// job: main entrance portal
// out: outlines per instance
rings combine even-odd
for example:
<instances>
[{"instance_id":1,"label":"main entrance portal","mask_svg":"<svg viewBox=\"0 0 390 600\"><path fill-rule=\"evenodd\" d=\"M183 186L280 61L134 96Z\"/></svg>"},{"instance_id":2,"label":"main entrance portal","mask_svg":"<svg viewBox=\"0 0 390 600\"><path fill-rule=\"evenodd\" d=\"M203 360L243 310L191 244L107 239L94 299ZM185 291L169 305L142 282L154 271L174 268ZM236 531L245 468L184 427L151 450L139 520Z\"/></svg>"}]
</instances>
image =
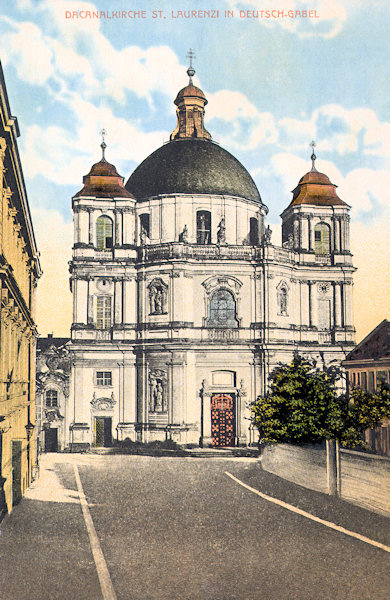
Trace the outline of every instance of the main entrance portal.
<instances>
[{"instance_id":1,"label":"main entrance portal","mask_svg":"<svg viewBox=\"0 0 390 600\"><path fill-rule=\"evenodd\" d=\"M112 417L95 417L95 447L110 447L112 444Z\"/></svg>"},{"instance_id":2,"label":"main entrance portal","mask_svg":"<svg viewBox=\"0 0 390 600\"><path fill-rule=\"evenodd\" d=\"M235 394L229 393L219 393L211 395L211 422L212 444L215 447L235 446L236 435L235 398Z\"/></svg>"}]
</instances>

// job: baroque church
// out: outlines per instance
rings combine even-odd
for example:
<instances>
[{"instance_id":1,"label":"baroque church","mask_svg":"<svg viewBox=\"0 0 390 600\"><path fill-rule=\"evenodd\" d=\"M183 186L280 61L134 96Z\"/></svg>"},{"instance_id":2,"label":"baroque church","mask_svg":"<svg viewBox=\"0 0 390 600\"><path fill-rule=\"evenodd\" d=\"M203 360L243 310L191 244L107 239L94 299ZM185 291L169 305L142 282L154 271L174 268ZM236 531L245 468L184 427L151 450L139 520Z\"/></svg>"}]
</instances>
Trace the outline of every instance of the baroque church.
<instances>
[{"instance_id":1,"label":"baroque church","mask_svg":"<svg viewBox=\"0 0 390 600\"><path fill-rule=\"evenodd\" d=\"M177 123L168 142L148 156L131 175L126 184L114 166L106 160L104 137L101 158L83 179L83 188L71 199L74 216L74 247L70 266L73 301L73 320L69 349L72 362L69 395L64 417L65 446L76 449L92 446L110 446L114 440L149 441L171 439L179 443L215 447L247 445L258 441L250 423L250 403L267 389L268 376L279 362L290 362L295 350L325 365L334 360L341 362L354 346L354 329L352 319L352 259L349 243L349 206L339 198L334 183L316 169L314 149L311 168L299 181L282 216L282 246L274 245L265 219L268 211L250 174L238 160L214 141L203 123L207 100L202 90L193 85L193 67L188 68L189 83L175 97Z\"/></svg>"}]
</instances>

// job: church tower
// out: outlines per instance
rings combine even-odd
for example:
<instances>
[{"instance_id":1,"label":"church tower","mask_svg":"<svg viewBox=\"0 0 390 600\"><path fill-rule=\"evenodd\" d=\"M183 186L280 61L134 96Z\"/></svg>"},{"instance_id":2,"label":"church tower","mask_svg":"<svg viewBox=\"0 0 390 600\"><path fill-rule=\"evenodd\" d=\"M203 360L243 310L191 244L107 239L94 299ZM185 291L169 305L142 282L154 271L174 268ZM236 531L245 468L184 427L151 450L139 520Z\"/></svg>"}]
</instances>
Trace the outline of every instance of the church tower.
<instances>
[{"instance_id":1,"label":"church tower","mask_svg":"<svg viewBox=\"0 0 390 600\"><path fill-rule=\"evenodd\" d=\"M135 340L136 304L135 271L136 252L135 243L135 198L125 189L123 179L105 157L106 147L103 130L102 159L92 166L89 173L83 179L83 187L72 199L74 218L74 242L72 259L70 266L73 301L73 321L71 331L72 379L71 386L71 401L67 413L67 420L70 433L70 444L74 449L87 447L93 443L100 445L110 445L116 428L121 427L126 420L132 422L134 427L135 416L130 403L123 405L124 394L134 394L134 358L127 353L128 342Z\"/></svg>"},{"instance_id":2,"label":"church tower","mask_svg":"<svg viewBox=\"0 0 390 600\"><path fill-rule=\"evenodd\" d=\"M300 180L293 192L293 197L289 206L282 214L282 247L293 250L298 259L297 263L303 272L310 270L310 274L302 280L302 295L308 319L308 328L316 328L320 340L343 344L351 344L354 332L352 314L352 275L355 269L352 265L352 256L350 251L349 218L350 206L337 196L336 187L325 174L318 171L315 166L316 156L314 152L315 143L312 142L313 151L311 156L312 168Z\"/></svg>"}]
</instances>

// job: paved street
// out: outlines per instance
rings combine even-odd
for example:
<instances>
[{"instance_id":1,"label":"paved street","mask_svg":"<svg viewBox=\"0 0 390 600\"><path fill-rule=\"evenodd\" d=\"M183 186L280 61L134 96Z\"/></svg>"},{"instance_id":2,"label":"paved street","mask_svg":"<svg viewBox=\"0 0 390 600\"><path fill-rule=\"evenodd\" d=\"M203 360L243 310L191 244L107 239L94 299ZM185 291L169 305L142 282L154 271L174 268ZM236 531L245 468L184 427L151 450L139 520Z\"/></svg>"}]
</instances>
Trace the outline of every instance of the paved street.
<instances>
[{"instance_id":1,"label":"paved street","mask_svg":"<svg viewBox=\"0 0 390 600\"><path fill-rule=\"evenodd\" d=\"M141 456L45 455L40 479L0 527L0 600L99 600L104 597L125 600L250 600L264 599L287 600L331 599L378 600L388 598L390 587L390 553L277 505L245 488L226 474L230 473L241 481L263 493L381 544L390 546L390 520L341 501L308 491L261 471L255 459L160 458ZM88 503L82 508L83 492ZM103 597L101 586L107 584Z\"/></svg>"}]
</instances>

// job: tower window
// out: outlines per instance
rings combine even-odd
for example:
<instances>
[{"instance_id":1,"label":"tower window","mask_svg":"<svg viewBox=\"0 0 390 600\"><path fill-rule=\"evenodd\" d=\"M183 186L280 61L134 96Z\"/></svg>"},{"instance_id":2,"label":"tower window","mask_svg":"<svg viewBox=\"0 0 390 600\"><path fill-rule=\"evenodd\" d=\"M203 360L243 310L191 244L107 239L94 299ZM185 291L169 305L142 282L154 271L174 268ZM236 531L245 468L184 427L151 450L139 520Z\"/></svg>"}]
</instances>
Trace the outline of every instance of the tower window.
<instances>
[{"instance_id":1,"label":"tower window","mask_svg":"<svg viewBox=\"0 0 390 600\"><path fill-rule=\"evenodd\" d=\"M250 219L250 234L249 232L250 245L254 245L252 246L258 245L259 241L259 228L258 219L253 217L251 218Z\"/></svg>"},{"instance_id":2,"label":"tower window","mask_svg":"<svg viewBox=\"0 0 390 600\"><path fill-rule=\"evenodd\" d=\"M211 244L211 213L208 211L197 211L197 243L202 245Z\"/></svg>"},{"instance_id":3,"label":"tower window","mask_svg":"<svg viewBox=\"0 0 390 600\"><path fill-rule=\"evenodd\" d=\"M103 296L101 297L97 297L97 314L96 325L98 329L107 329L111 327L111 319L112 321L111 312L111 297Z\"/></svg>"},{"instance_id":4,"label":"tower window","mask_svg":"<svg viewBox=\"0 0 390 600\"><path fill-rule=\"evenodd\" d=\"M58 405L58 392L55 390L51 389L46 391L46 399L45 397L46 403L46 407L57 407Z\"/></svg>"},{"instance_id":5,"label":"tower window","mask_svg":"<svg viewBox=\"0 0 390 600\"><path fill-rule=\"evenodd\" d=\"M112 220L106 216L102 216L97 219L96 224L96 245L98 250L105 251L113 249L113 225Z\"/></svg>"},{"instance_id":6,"label":"tower window","mask_svg":"<svg viewBox=\"0 0 390 600\"><path fill-rule=\"evenodd\" d=\"M236 303L232 293L225 289L219 289L212 294L209 309L209 317L207 323L207 327L213 327L238 328L238 321L236 315Z\"/></svg>"},{"instance_id":7,"label":"tower window","mask_svg":"<svg viewBox=\"0 0 390 600\"><path fill-rule=\"evenodd\" d=\"M330 254L330 229L328 225L324 223L320 223L315 226L314 234L315 250L315 255L326 255Z\"/></svg>"}]
</instances>

